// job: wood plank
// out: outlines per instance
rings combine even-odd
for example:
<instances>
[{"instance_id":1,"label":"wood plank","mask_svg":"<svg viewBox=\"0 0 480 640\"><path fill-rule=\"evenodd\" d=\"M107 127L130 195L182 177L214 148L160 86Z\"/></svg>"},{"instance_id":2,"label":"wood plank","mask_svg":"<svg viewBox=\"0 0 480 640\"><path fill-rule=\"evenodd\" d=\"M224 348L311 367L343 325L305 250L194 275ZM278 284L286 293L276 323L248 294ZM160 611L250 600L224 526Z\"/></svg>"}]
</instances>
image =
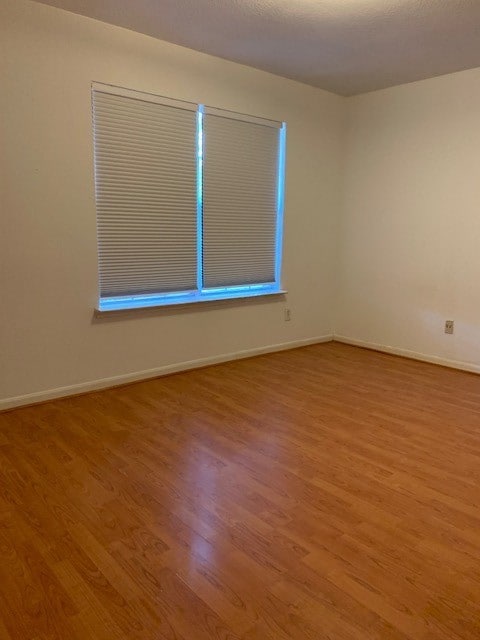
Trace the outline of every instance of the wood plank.
<instances>
[{"instance_id":1,"label":"wood plank","mask_svg":"<svg viewBox=\"0 0 480 640\"><path fill-rule=\"evenodd\" d=\"M267 355L3 413L0 419L0 638L7 640L86 640L241 640L479 640L480 628L480 377L336 343L331 343Z\"/></svg>"}]
</instances>

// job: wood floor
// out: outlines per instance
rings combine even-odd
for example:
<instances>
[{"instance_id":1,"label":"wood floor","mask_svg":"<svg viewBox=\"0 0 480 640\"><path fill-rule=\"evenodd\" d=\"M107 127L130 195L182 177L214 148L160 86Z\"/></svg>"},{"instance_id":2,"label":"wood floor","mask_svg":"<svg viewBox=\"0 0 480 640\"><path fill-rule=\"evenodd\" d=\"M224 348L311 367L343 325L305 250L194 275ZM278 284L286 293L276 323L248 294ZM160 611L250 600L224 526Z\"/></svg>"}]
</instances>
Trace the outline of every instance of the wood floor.
<instances>
[{"instance_id":1,"label":"wood floor","mask_svg":"<svg viewBox=\"0 0 480 640\"><path fill-rule=\"evenodd\" d=\"M326 640L480 640L480 377L333 343L255 358L0 414L0 640Z\"/></svg>"}]
</instances>

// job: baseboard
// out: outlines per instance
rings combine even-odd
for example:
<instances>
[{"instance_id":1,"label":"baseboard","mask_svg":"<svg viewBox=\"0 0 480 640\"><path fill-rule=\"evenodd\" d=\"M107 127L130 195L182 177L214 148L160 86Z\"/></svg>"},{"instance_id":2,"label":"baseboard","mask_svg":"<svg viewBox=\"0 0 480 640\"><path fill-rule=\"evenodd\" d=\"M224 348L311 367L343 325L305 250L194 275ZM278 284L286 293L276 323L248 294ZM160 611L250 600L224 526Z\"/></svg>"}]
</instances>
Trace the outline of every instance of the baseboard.
<instances>
[{"instance_id":1,"label":"baseboard","mask_svg":"<svg viewBox=\"0 0 480 640\"><path fill-rule=\"evenodd\" d=\"M333 341L333 335L327 335L276 344L209 357L177 363L156 368L86 382L4 399L0 399L0 411L11 409L22 406L36 404L51 400L90 392L163 376L170 374L255 356L292 349L304 346Z\"/></svg>"},{"instance_id":2,"label":"baseboard","mask_svg":"<svg viewBox=\"0 0 480 640\"><path fill-rule=\"evenodd\" d=\"M400 356L416 360L439 365L472 373L480 374L480 365L472 363L448 359L433 355L421 353L396 347L369 342L339 335L334 335L334 341L365 348L372 350Z\"/></svg>"}]
</instances>

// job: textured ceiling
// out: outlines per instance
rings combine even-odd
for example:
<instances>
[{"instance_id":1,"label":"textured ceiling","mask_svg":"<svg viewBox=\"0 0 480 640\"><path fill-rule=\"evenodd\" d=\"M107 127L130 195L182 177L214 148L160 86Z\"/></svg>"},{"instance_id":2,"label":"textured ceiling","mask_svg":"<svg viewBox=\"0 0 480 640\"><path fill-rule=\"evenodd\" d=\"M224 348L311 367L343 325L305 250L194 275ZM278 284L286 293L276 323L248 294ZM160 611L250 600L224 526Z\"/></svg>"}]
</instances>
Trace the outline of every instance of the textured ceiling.
<instances>
[{"instance_id":1,"label":"textured ceiling","mask_svg":"<svg viewBox=\"0 0 480 640\"><path fill-rule=\"evenodd\" d=\"M469 68L480 66L480 0L40 0L45 3L181 45L238 62L344 95L351 95Z\"/></svg>"}]
</instances>

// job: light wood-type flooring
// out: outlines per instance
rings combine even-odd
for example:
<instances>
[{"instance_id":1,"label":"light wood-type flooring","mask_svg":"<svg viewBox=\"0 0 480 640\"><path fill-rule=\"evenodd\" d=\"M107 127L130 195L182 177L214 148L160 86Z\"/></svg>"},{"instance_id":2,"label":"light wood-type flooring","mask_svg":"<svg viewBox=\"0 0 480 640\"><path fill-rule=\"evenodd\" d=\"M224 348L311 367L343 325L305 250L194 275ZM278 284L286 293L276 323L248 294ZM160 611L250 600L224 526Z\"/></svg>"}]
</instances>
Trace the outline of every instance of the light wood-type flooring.
<instances>
[{"instance_id":1,"label":"light wood-type flooring","mask_svg":"<svg viewBox=\"0 0 480 640\"><path fill-rule=\"evenodd\" d=\"M0 414L0 640L480 640L480 377L332 342L249 359Z\"/></svg>"}]
</instances>

